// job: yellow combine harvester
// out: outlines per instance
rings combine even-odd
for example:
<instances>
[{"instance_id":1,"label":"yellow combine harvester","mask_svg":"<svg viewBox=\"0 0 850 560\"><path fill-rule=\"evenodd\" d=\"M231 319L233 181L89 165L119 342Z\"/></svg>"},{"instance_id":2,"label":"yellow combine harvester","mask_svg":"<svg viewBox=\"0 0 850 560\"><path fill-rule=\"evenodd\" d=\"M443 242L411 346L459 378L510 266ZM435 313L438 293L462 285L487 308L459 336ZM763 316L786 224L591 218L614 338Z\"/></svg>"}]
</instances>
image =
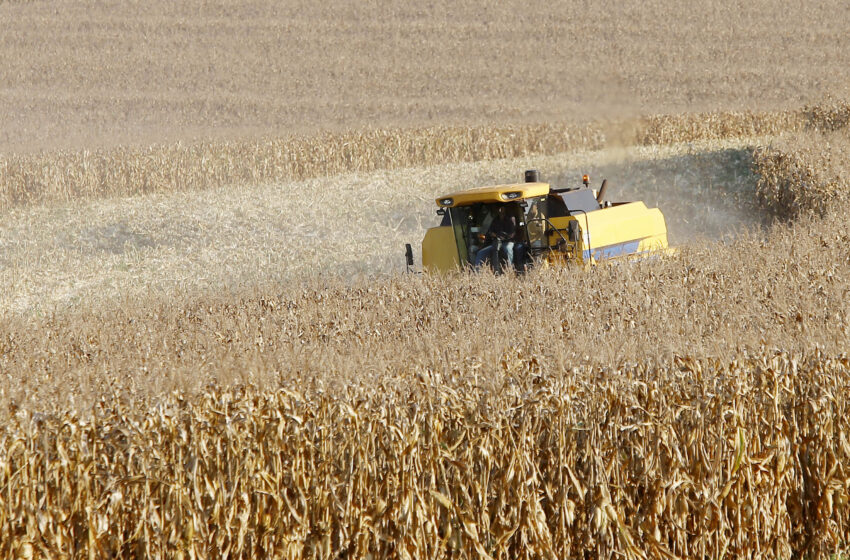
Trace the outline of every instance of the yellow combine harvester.
<instances>
[{"instance_id":1,"label":"yellow combine harvester","mask_svg":"<svg viewBox=\"0 0 850 560\"><path fill-rule=\"evenodd\" d=\"M438 213L443 219L439 226L428 229L422 244L423 269L430 272L446 271L467 267L478 268L488 262L497 273L512 265L520 272L534 263L590 265L605 259L641 256L668 250L667 231L664 217L658 208L649 208L642 202L611 202L604 200L608 183L604 180L598 192L588 187L589 177L583 176L584 187L574 188L553 188L547 183L540 182L536 170L526 171L524 183L484 187L448 194L437 199ZM407 264L412 265L412 250L407 246Z\"/></svg>"}]
</instances>

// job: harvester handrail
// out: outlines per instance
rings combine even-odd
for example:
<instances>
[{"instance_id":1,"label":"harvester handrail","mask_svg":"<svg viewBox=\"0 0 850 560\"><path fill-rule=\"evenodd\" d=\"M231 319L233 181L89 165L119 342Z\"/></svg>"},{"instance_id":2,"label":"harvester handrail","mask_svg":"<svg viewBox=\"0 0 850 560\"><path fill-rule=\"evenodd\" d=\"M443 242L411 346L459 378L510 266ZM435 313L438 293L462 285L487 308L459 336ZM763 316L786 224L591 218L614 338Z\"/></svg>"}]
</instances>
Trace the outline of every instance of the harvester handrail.
<instances>
[{"instance_id":1,"label":"harvester handrail","mask_svg":"<svg viewBox=\"0 0 850 560\"><path fill-rule=\"evenodd\" d=\"M587 247L583 250L587 251L588 257L592 263L593 258L592 255L592 248L590 236L590 230L587 217L587 211L578 209L576 212L580 212L584 217L585 227L584 232L584 236L586 236Z\"/></svg>"},{"instance_id":2,"label":"harvester handrail","mask_svg":"<svg viewBox=\"0 0 850 560\"><path fill-rule=\"evenodd\" d=\"M545 217L535 218L526 221L526 227L528 223L535 222L539 221L544 222L550 226L552 231L557 232L562 238L566 243L569 240L563 236L562 231L565 231L565 228L557 228L549 219Z\"/></svg>"},{"instance_id":3,"label":"harvester handrail","mask_svg":"<svg viewBox=\"0 0 850 560\"><path fill-rule=\"evenodd\" d=\"M553 231L557 233L562 239L567 244L572 243L561 233L566 229L556 227L549 219L545 217L536 218L526 221L526 228L529 223L539 221L544 222L550 226L549 230L544 231L544 235L548 232ZM552 246L546 246L550 252L553 250Z\"/></svg>"}]
</instances>

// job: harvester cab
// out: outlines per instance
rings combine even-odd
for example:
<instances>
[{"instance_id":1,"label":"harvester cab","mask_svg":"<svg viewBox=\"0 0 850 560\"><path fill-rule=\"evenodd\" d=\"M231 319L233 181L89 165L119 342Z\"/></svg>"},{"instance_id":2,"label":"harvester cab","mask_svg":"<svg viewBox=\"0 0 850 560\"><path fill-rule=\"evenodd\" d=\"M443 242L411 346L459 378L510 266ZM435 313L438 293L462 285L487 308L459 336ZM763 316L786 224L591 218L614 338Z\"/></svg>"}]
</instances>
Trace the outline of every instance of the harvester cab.
<instances>
[{"instance_id":1,"label":"harvester cab","mask_svg":"<svg viewBox=\"0 0 850 560\"><path fill-rule=\"evenodd\" d=\"M536 170L528 170L523 183L482 187L451 193L436 199L441 224L427 230L422 246L423 270L431 272L481 266L487 256L495 271L512 264L519 272L536 263L551 265L590 265L605 259L640 256L667 249L667 232L663 214L656 208L647 208L643 202L610 202L606 200L607 180L603 182L598 192L589 187L589 177L584 175L582 188L554 188L540 180ZM408 252L407 261L410 265L412 255Z\"/></svg>"}]
</instances>

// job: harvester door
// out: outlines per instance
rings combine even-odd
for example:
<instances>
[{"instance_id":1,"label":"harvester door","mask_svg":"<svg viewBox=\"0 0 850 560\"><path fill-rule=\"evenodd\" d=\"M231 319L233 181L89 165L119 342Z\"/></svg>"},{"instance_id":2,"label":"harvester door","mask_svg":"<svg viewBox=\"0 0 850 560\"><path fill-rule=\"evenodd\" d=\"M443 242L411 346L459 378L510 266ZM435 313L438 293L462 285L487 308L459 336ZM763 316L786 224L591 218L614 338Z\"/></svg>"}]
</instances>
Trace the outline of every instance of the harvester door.
<instances>
[{"instance_id":1,"label":"harvester door","mask_svg":"<svg viewBox=\"0 0 850 560\"><path fill-rule=\"evenodd\" d=\"M470 213L470 207L456 207L450 209L451 219L455 241L455 246L462 265L471 264L469 253L469 245L467 241L469 235L471 214Z\"/></svg>"},{"instance_id":2,"label":"harvester door","mask_svg":"<svg viewBox=\"0 0 850 560\"><path fill-rule=\"evenodd\" d=\"M546 197L541 197L537 199L529 199L525 219L527 238L529 245L532 251L545 249L548 245L546 237L546 231L547 227L546 220L547 215L546 208Z\"/></svg>"},{"instance_id":3,"label":"harvester door","mask_svg":"<svg viewBox=\"0 0 850 560\"><path fill-rule=\"evenodd\" d=\"M460 264L458 256L454 233L452 228L447 226L441 226L428 229L422 243L422 257L423 269L430 272L446 272L457 269Z\"/></svg>"}]
</instances>

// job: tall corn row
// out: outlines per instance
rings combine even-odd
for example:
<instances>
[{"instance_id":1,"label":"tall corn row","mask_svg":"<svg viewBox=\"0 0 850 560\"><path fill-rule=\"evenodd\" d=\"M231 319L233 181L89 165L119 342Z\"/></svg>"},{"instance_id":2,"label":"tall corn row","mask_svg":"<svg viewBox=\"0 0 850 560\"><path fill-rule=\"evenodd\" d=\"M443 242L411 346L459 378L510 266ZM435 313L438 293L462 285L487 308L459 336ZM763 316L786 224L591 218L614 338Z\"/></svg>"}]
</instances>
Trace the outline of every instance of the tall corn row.
<instances>
[{"instance_id":1,"label":"tall corn row","mask_svg":"<svg viewBox=\"0 0 850 560\"><path fill-rule=\"evenodd\" d=\"M187 145L180 143L142 148L121 147L89 151L0 156L0 202L7 206L178 190L193 190L237 184L249 185L350 172L513 157L534 154L555 154L577 149L599 149L616 136L627 143L656 144L736 137L773 135L810 128L835 130L847 123L848 103L832 102L795 111L757 112L721 112L656 116L625 122L572 125L567 124L461 127L435 127L419 129L379 130L276 138L257 141L205 142Z\"/></svg>"},{"instance_id":2,"label":"tall corn row","mask_svg":"<svg viewBox=\"0 0 850 560\"><path fill-rule=\"evenodd\" d=\"M742 358L727 365L681 358L673 368L575 372L560 376L542 375L534 357L505 358L506 377L516 380L495 393L482 390L464 395L422 382L405 394L360 396L213 389L198 401L188 402L176 395L143 414L103 400L89 417L16 414L7 424L0 442L0 552L3 557L264 557L299 558L563 558L583 555L636 558L824 556L844 546L850 537L848 495L850 455L847 384L849 361L779 355L773 358Z\"/></svg>"},{"instance_id":3,"label":"tall corn row","mask_svg":"<svg viewBox=\"0 0 850 560\"><path fill-rule=\"evenodd\" d=\"M804 108L798 116L806 124L789 137L758 148L753 153L753 170L759 176L756 192L757 197L762 207L780 217L793 219L806 214L826 215L830 210L843 207L850 199L850 180L844 167L850 155L850 138L847 134L850 121L850 103L829 99L821 104Z\"/></svg>"},{"instance_id":4,"label":"tall corn row","mask_svg":"<svg viewBox=\"0 0 850 560\"><path fill-rule=\"evenodd\" d=\"M796 138L791 141L756 149L753 156L753 167L758 176L756 194L760 203L764 208L781 217L792 219L807 214L825 215L831 210L845 207L850 200L850 178L843 166L850 154L850 136L833 138L815 133Z\"/></svg>"},{"instance_id":5,"label":"tall corn row","mask_svg":"<svg viewBox=\"0 0 850 560\"><path fill-rule=\"evenodd\" d=\"M0 201L15 205L111 196L125 196L161 191L200 189L233 184L255 184L358 171L399 168L455 161L476 161L519 156L532 153L557 153L581 147L598 148L603 143L602 132L591 126L543 125L522 127L436 128L407 130L380 130L273 139L251 142L209 142L190 145L177 144L139 148L120 147L96 151L66 152L0 157Z\"/></svg>"},{"instance_id":6,"label":"tall corn row","mask_svg":"<svg viewBox=\"0 0 850 560\"><path fill-rule=\"evenodd\" d=\"M734 111L651 116L640 120L636 139L638 144L648 145L734 138L774 136L791 131L801 130L807 126L807 112L791 110L770 112Z\"/></svg>"}]
</instances>

